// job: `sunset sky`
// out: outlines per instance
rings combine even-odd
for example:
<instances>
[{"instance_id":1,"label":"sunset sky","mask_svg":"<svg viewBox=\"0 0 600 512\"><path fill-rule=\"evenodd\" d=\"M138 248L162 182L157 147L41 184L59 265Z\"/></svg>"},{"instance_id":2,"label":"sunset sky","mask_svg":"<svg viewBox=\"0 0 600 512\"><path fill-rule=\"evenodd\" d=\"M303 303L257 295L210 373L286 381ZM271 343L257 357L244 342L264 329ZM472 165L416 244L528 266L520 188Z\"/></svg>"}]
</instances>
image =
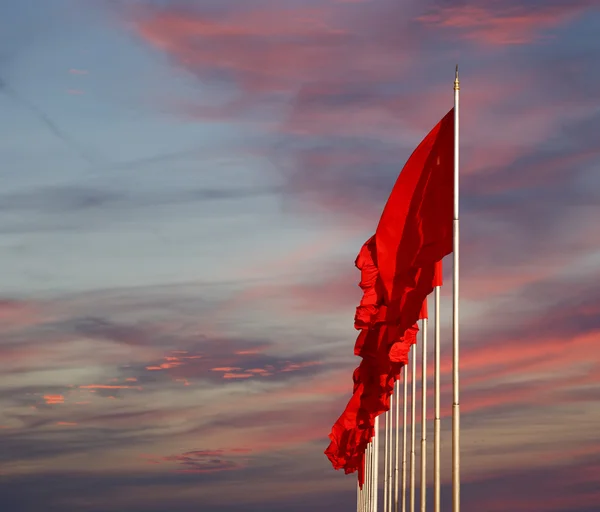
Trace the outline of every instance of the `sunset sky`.
<instances>
[{"instance_id":1,"label":"sunset sky","mask_svg":"<svg viewBox=\"0 0 600 512\"><path fill-rule=\"evenodd\" d=\"M354 260L361 245L372 233L397 174L415 146L452 105L455 63L461 68L461 283L463 512L594 512L600 502L600 41L600 2L591 0L4 0L0 1L0 365L0 510L8 512L327 512L355 510L355 478L333 470L323 453L329 431L349 398L355 365L353 316L361 294ZM443 288L443 500L448 501L450 485L450 287Z\"/></svg>"}]
</instances>

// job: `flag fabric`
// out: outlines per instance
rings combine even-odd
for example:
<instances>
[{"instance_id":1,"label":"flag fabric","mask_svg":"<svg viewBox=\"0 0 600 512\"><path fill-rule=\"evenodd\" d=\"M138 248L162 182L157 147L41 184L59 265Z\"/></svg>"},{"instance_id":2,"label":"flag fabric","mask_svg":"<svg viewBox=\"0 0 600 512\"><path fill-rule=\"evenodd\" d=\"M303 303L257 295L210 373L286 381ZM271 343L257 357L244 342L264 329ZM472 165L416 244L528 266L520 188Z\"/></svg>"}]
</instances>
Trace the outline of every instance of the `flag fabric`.
<instances>
[{"instance_id":1,"label":"flag fabric","mask_svg":"<svg viewBox=\"0 0 600 512\"><path fill-rule=\"evenodd\" d=\"M376 256L378 272L378 285L382 290L384 304L387 308L385 321L397 325L400 333L409 328L417 321L424 300L434 289L436 264L453 251L454 159L454 109L451 109L423 140L410 157L399 176L384 209L375 234ZM399 361L404 352L391 348L390 359Z\"/></svg>"},{"instance_id":2,"label":"flag fabric","mask_svg":"<svg viewBox=\"0 0 600 512\"><path fill-rule=\"evenodd\" d=\"M417 320L427 317L426 298L442 280L441 259L452 251L453 177L454 125L452 109L431 131L413 152L399 176L384 209L375 234L362 246L355 263L361 274L360 286L364 293L355 314L355 328L360 331L353 351L363 359L353 374L354 387L352 396L345 410L333 426L330 436L331 442L325 452L334 467L349 473L359 470L359 481L361 485L365 450L374 433L374 420L381 413L389 410L389 398L403 366L407 364L409 350L415 344L418 331Z\"/></svg>"}]
</instances>

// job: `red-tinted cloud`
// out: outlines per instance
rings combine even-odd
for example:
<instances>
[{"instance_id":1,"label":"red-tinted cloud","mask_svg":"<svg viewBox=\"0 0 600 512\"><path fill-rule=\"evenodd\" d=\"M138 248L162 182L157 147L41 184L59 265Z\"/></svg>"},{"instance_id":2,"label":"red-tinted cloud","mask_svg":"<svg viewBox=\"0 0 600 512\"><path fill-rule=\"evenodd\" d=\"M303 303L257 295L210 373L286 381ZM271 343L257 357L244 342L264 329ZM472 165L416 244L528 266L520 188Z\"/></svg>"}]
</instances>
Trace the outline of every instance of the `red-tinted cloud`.
<instances>
[{"instance_id":1,"label":"red-tinted cloud","mask_svg":"<svg viewBox=\"0 0 600 512\"><path fill-rule=\"evenodd\" d=\"M377 80L396 75L402 63L401 55L392 56L383 52L376 54L381 45L367 39L359 40L350 33L344 6L323 3L319 6L288 6L284 4L271 5L267 8L249 8L245 5L217 16L191 11L186 12L175 9L146 13L138 19L137 28L144 39L172 56L179 63L200 76L210 76L216 70L232 77L245 90L257 94L287 93L298 84L314 77L337 77L342 69ZM237 101L237 109L253 108L252 102Z\"/></svg>"},{"instance_id":2,"label":"red-tinted cloud","mask_svg":"<svg viewBox=\"0 0 600 512\"><path fill-rule=\"evenodd\" d=\"M142 388L141 386L119 385L114 385L94 384L88 385L80 385L79 388L82 389L93 389L91 390L98 389L111 390L128 389L132 389L141 390Z\"/></svg>"},{"instance_id":3,"label":"red-tinted cloud","mask_svg":"<svg viewBox=\"0 0 600 512\"><path fill-rule=\"evenodd\" d=\"M453 30L453 35L480 43L485 43L493 45L510 45L531 43L547 35L548 30L566 23L595 5L593 1L587 0L579 0L566 3L558 4L549 1L547 5L540 5L510 2L505 2L486 3L438 7L419 17L419 21L426 25L445 28Z\"/></svg>"},{"instance_id":4,"label":"red-tinted cloud","mask_svg":"<svg viewBox=\"0 0 600 512\"><path fill-rule=\"evenodd\" d=\"M63 404L64 402L64 396L62 395L44 395L44 399L46 403L47 404L51 405L56 404Z\"/></svg>"},{"instance_id":5,"label":"red-tinted cloud","mask_svg":"<svg viewBox=\"0 0 600 512\"><path fill-rule=\"evenodd\" d=\"M39 322L48 318L42 312L39 305L31 302L8 299L0 299L0 330L4 331L16 328L22 328Z\"/></svg>"}]
</instances>

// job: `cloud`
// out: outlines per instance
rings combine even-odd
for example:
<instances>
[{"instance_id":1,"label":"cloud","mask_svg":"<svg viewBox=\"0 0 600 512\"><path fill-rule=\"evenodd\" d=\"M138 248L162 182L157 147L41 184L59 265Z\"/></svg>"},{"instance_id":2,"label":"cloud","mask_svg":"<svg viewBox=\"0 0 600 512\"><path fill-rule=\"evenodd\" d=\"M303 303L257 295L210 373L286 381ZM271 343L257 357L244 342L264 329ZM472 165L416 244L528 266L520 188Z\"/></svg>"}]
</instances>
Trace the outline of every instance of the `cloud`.
<instances>
[{"instance_id":1,"label":"cloud","mask_svg":"<svg viewBox=\"0 0 600 512\"><path fill-rule=\"evenodd\" d=\"M103 186L93 187L71 185L33 188L0 194L0 210L6 214L4 219L0 223L0 232L6 233L80 231L94 229L116 223L124 212L130 214L153 210L159 207L169 208L192 204L209 204L215 202L227 202L271 196L279 191L277 187L192 187L180 188L176 186L154 191Z\"/></svg>"},{"instance_id":2,"label":"cloud","mask_svg":"<svg viewBox=\"0 0 600 512\"><path fill-rule=\"evenodd\" d=\"M231 98L210 108L221 110L220 118L234 122L246 119L258 125L263 118L256 112L260 104L279 113L270 125L272 144L267 153L285 179L287 195L312 209L318 204L326 211L371 219L373 224L403 161L419 139L452 104L447 84L439 84L439 77L425 85L401 73L422 58L429 58L430 47L409 22L418 18L423 22L456 25L496 39L505 31L532 32L538 24L557 24L592 7L592 2L580 1L569 5L541 4L534 9L506 2L486 6L450 6L436 9L425 15L412 5L404 6L402 16L391 17L397 8L387 1L378 6L320 4L308 10L285 4L275 9L262 6L231 10L167 8L146 10L135 22L141 37L159 48L192 73L209 82L231 84ZM518 176L529 158L551 137L556 136L561 124L582 117L581 108L568 115L566 108L579 97L571 92L556 102L555 93L539 69L532 73L529 62L483 64L477 73L466 71L463 117L464 171L467 176L485 171L484 180L492 174L498 183L510 183L510 176L490 171L510 167ZM594 161L597 157L592 146L581 143L576 149L556 148L562 154L552 165L569 167L575 161ZM287 29L304 44L288 49L286 44L271 44ZM391 64L385 56L402 43L412 50L402 52L402 61ZM353 50L352 58L341 57L338 43L326 42L328 37L344 39L343 46ZM320 58L295 61L296 52L303 52L307 47ZM395 40L386 21L393 18L408 30L395 29ZM261 66L250 66L245 52L253 52L255 61L260 53ZM284 56L285 66L268 58L275 52ZM185 109L202 120L202 109ZM559 62L560 67L571 61L565 55ZM464 197L466 204L473 204L477 198ZM517 72L521 79L517 82L509 78ZM538 181L545 174L538 171Z\"/></svg>"},{"instance_id":3,"label":"cloud","mask_svg":"<svg viewBox=\"0 0 600 512\"><path fill-rule=\"evenodd\" d=\"M4 332L12 329L21 328L40 322L44 319L44 314L40 309L41 304L20 300L5 298L7 299L0 299L0 329Z\"/></svg>"},{"instance_id":4,"label":"cloud","mask_svg":"<svg viewBox=\"0 0 600 512\"><path fill-rule=\"evenodd\" d=\"M453 35L479 43L485 43L491 45L516 45L529 44L548 36L548 31L568 22L595 6L594 1L584 0L566 3L552 2L520 4L510 1L503 1L491 3L477 2L468 5L462 4L438 7L432 9L426 14L419 16L418 20L425 25L453 31Z\"/></svg>"},{"instance_id":5,"label":"cloud","mask_svg":"<svg viewBox=\"0 0 600 512\"><path fill-rule=\"evenodd\" d=\"M352 63L353 71L367 68L372 72L379 71L379 75L391 72L385 65L391 61L383 56L376 62L367 63L366 58L371 54L373 46L348 34L342 19L333 5L322 4L317 6L266 5L253 8L244 8L237 4L235 9L218 13L191 9L167 9L147 12L137 20L137 29L143 38L158 48L172 55L179 63L202 77L213 78L232 78L245 89L257 93L284 93L305 77L328 74L334 75L342 66L349 67L342 61L354 52Z\"/></svg>"},{"instance_id":6,"label":"cloud","mask_svg":"<svg viewBox=\"0 0 600 512\"><path fill-rule=\"evenodd\" d=\"M64 402L64 396L60 395L46 395L43 397L46 402L46 404L52 405L53 404L63 404Z\"/></svg>"},{"instance_id":7,"label":"cloud","mask_svg":"<svg viewBox=\"0 0 600 512\"><path fill-rule=\"evenodd\" d=\"M212 473L241 469L245 464L245 458L240 460L240 453L246 453L251 450L240 449L224 450L220 449L218 450L199 450L189 451L181 454L146 459L150 462L159 464L173 462L180 468L175 471L182 473L193 473L197 474Z\"/></svg>"},{"instance_id":8,"label":"cloud","mask_svg":"<svg viewBox=\"0 0 600 512\"><path fill-rule=\"evenodd\" d=\"M266 119L267 142L257 142L284 181L284 196L288 204L299 205L305 214L332 215L374 225L397 174L410 151L451 105L448 85L439 83L439 76L425 84L403 71L419 68L418 61L431 58L431 43L411 22L460 26L465 36L510 40L534 36L538 27L552 28L593 6L590 2L580 1L568 6L541 4L534 9L506 2L474 6L452 5L425 12L410 3L400 14L391 2L342 5L320 3L307 9L288 4L268 9L261 5L230 10L172 7L139 11L134 23L140 36L194 75L210 83L228 84L228 92L206 107L184 108L199 120L250 121L257 130ZM583 139L569 147L556 145L542 162L549 140L560 138L563 125L582 126L593 102L566 90L562 96L546 85L564 75L544 76L542 68L532 70L529 59L481 65L476 72L466 70L463 106L463 201L467 209L487 209L487 205L505 204L514 214L532 221L544 215L542 203L564 205L553 171L594 163L599 158L592 144ZM504 199L498 187L518 187L514 181L527 182L528 195ZM554 58L552 69L567 65L576 54L560 57L550 48L545 59ZM524 236L504 244L510 257L520 254L507 247L543 239ZM398 44L408 49L392 64L386 56L395 55ZM303 43L289 48L283 34L288 28L293 39ZM462 231L478 237L483 221ZM533 193L534 185L544 179L546 193ZM313 52L319 59L304 59L304 51ZM496 245L485 243L488 253L498 250ZM399 20L392 32L388 19ZM533 225L520 225L527 235ZM485 259L478 253L468 262ZM352 58L343 57L345 51L352 51ZM518 82L509 78L516 74L521 78ZM261 66L248 65L260 59ZM539 166L530 165L537 158Z\"/></svg>"},{"instance_id":9,"label":"cloud","mask_svg":"<svg viewBox=\"0 0 600 512\"><path fill-rule=\"evenodd\" d=\"M274 350L278 344L274 342L233 339L209 339L195 344L194 352L172 352L163 357L163 362L150 362L145 368L156 380L162 373L174 380L182 380L189 383L196 380L209 381L213 384L224 383L231 380L246 379L266 380L270 382L280 382L292 378L306 377L319 372L321 361L309 359L310 354L289 358L278 355L270 355L269 352ZM237 347L251 347L244 350Z\"/></svg>"}]
</instances>

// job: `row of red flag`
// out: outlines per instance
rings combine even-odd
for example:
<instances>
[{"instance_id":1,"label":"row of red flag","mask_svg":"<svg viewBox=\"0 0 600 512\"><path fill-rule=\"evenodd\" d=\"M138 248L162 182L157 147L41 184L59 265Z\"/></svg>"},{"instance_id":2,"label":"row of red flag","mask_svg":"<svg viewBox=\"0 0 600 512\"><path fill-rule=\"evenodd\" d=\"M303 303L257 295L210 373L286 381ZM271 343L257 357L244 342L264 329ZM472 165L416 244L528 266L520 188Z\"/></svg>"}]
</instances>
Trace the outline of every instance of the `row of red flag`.
<instances>
[{"instance_id":1,"label":"row of red flag","mask_svg":"<svg viewBox=\"0 0 600 512\"><path fill-rule=\"evenodd\" d=\"M361 274L360 286L364 293L356 312L354 326L360 331L353 352L363 359L353 374L353 394L344 411L332 428L329 447L324 451L335 469L344 469L346 473L358 472L359 485L363 485L365 449L374 435L375 418L389 409L389 399L402 369L408 362L409 349L415 344L418 331L417 320L427 317L426 298L442 282L441 259L452 252L453 241L454 157L454 112L453 108L427 135L412 154L399 175L384 209L375 233L362 247L355 263Z\"/></svg>"}]
</instances>

